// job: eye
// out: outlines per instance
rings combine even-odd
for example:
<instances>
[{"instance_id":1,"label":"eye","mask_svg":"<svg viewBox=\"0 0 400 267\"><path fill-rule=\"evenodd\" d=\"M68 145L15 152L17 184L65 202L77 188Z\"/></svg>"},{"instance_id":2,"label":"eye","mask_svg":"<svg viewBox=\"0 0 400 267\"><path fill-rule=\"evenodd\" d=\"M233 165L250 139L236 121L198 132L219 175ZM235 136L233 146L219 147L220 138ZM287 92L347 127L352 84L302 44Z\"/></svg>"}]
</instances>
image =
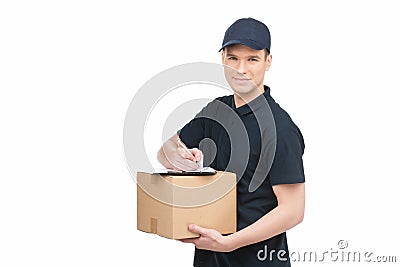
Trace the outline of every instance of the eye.
<instances>
[{"instance_id":1,"label":"eye","mask_svg":"<svg viewBox=\"0 0 400 267\"><path fill-rule=\"evenodd\" d=\"M232 56L231 56L226 59L230 60L237 60L237 58Z\"/></svg>"},{"instance_id":2,"label":"eye","mask_svg":"<svg viewBox=\"0 0 400 267\"><path fill-rule=\"evenodd\" d=\"M256 62L258 62L258 59L256 58L250 58L249 61Z\"/></svg>"}]
</instances>

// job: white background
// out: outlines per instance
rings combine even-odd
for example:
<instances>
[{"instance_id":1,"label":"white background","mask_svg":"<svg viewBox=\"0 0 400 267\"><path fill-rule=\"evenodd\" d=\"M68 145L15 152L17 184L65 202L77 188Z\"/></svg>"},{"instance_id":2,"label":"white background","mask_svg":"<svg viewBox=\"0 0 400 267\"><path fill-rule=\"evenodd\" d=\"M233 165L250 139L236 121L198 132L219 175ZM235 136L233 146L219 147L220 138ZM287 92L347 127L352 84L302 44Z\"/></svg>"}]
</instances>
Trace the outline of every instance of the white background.
<instances>
[{"instance_id":1,"label":"white background","mask_svg":"<svg viewBox=\"0 0 400 267\"><path fill-rule=\"evenodd\" d=\"M342 239L349 242L349 251L372 251L375 255L400 256L398 249L399 230L398 203L400 131L398 124L400 83L398 79L400 56L398 30L400 23L396 1L188 1L180 3L172 1L82 1L2 1L0 7L0 266L192 266L193 246L139 232L136 228L136 198L135 185L124 163L122 135L125 112L136 91L155 74L175 65L198 61L220 63L218 52L225 29L238 18L251 16L265 22L271 30L273 63L266 79L273 96L289 113L302 130L306 143L304 159L307 182L307 205L304 223L288 232L290 251L337 251L337 242ZM322 263L293 263L293 266L338 266L327 260ZM369 262L368 266L384 266Z\"/></svg>"}]
</instances>

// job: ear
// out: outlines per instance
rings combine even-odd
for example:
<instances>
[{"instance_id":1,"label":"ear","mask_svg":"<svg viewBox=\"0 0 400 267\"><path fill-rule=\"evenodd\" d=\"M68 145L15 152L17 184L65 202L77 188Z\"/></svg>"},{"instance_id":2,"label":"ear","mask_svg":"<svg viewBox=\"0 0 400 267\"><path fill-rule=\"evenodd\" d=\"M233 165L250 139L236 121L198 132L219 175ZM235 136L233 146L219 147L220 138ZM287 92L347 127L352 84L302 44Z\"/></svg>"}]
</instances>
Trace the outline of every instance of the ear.
<instances>
[{"instance_id":1,"label":"ear","mask_svg":"<svg viewBox=\"0 0 400 267\"><path fill-rule=\"evenodd\" d=\"M221 56L222 64L224 64L225 53L225 49L223 49L221 53Z\"/></svg>"},{"instance_id":2,"label":"ear","mask_svg":"<svg viewBox=\"0 0 400 267\"><path fill-rule=\"evenodd\" d=\"M268 71L270 68L272 61L272 56L273 55L269 54L266 59L265 62L265 71Z\"/></svg>"}]
</instances>

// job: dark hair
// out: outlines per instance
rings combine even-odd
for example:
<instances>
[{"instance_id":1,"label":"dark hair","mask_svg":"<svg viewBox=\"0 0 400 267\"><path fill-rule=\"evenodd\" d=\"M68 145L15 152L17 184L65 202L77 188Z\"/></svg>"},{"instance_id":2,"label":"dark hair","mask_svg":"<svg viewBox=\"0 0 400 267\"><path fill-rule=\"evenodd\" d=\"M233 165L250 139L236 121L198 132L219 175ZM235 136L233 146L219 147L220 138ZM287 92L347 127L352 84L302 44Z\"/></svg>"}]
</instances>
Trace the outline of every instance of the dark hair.
<instances>
[{"instance_id":1,"label":"dark hair","mask_svg":"<svg viewBox=\"0 0 400 267\"><path fill-rule=\"evenodd\" d=\"M269 52L267 48L264 49L265 53L265 60L266 60L270 53Z\"/></svg>"}]
</instances>

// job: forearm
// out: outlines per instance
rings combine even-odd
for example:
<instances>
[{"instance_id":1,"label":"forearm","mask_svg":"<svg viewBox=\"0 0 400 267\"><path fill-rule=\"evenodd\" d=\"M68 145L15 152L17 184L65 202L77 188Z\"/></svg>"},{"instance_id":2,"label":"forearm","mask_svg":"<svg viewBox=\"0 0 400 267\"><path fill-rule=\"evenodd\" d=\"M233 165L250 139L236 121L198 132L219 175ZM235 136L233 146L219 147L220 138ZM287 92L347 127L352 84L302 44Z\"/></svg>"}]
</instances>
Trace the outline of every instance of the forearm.
<instances>
[{"instance_id":1,"label":"forearm","mask_svg":"<svg viewBox=\"0 0 400 267\"><path fill-rule=\"evenodd\" d=\"M272 210L255 222L247 227L237 232L227 236L222 236L221 233L213 229L203 228L193 224L189 226L189 231L200 234L199 238L190 238L183 241L195 244L197 248L222 252L229 252L242 247L268 239L288 230L302 221L303 219L305 204L305 187L304 183L296 183L294 184L281 184L272 186L275 195L278 203L277 207Z\"/></svg>"},{"instance_id":2,"label":"forearm","mask_svg":"<svg viewBox=\"0 0 400 267\"><path fill-rule=\"evenodd\" d=\"M301 208L297 209L283 205L278 205L277 207L265 215L254 223L243 229L231 235L227 236L229 250L234 250L238 248L265 240L284 232L298 224L302 221L303 217L303 212Z\"/></svg>"},{"instance_id":3,"label":"forearm","mask_svg":"<svg viewBox=\"0 0 400 267\"><path fill-rule=\"evenodd\" d=\"M167 140L159 150L157 154L157 158L160 163L166 168L174 169L174 167L168 159L168 155L169 155L174 152L177 148L177 144L171 138Z\"/></svg>"}]
</instances>

